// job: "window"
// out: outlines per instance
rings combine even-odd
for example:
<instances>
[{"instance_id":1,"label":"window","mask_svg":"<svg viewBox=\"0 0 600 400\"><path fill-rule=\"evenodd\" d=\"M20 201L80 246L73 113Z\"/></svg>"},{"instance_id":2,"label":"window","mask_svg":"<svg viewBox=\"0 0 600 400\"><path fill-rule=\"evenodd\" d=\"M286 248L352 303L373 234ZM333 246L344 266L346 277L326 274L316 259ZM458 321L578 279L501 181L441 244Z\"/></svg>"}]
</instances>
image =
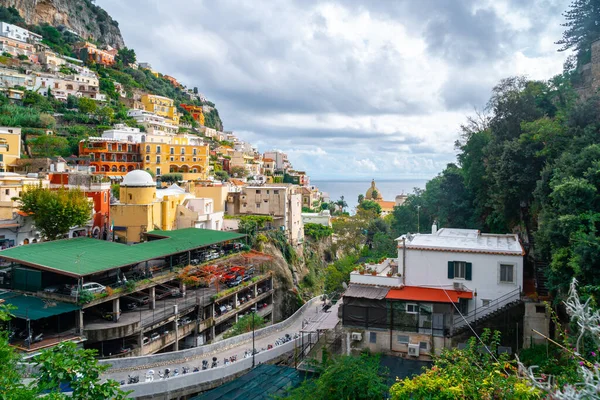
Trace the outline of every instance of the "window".
<instances>
[{"instance_id":1,"label":"window","mask_svg":"<svg viewBox=\"0 0 600 400\"><path fill-rule=\"evenodd\" d=\"M6 196L10 195L10 189L5 189L5 194Z\"/></svg>"},{"instance_id":2,"label":"window","mask_svg":"<svg viewBox=\"0 0 600 400\"><path fill-rule=\"evenodd\" d=\"M185 149L183 146L181 149L181 153L182 155L185 154Z\"/></svg>"},{"instance_id":3,"label":"window","mask_svg":"<svg viewBox=\"0 0 600 400\"><path fill-rule=\"evenodd\" d=\"M174 154L174 149L172 146L170 149L170 154L174 155L172 154Z\"/></svg>"},{"instance_id":4,"label":"window","mask_svg":"<svg viewBox=\"0 0 600 400\"><path fill-rule=\"evenodd\" d=\"M170 157L170 161L174 162L172 161L174 161L174 157Z\"/></svg>"},{"instance_id":5,"label":"window","mask_svg":"<svg viewBox=\"0 0 600 400\"><path fill-rule=\"evenodd\" d=\"M428 350L428 344L429 346L428 342L421 342L423 341L419 342L419 346L420 350L426 350L424 351Z\"/></svg>"},{"instance_id":6,"label":"window","mask_svg":"<svg viewBox=\"0 0 600 400\"><path fill-rule=\"evenodd\" d=\"M161 169L160 168L156 168L156 175L161 175Z\"/></svg>"},{"instance_id":7,"label":"window","mask_svg":"<svg viewBox=\"0 0 600 400\"><path fill-rule=\"evenodd\" d=\"M196 155L197 154L197 150L195 147L193 150L193 155Z\"/></svg>"},{"instance_id":8,"label":"window","mask_svg":"<svg viewBox=\"0 0 600 400\"><path fill-rule=\"evenodd\" d=\"M398 343L403 344L409 344L409 336L407 335L398 335L397 338Z\"/></svg>"},{"instance_id":9,"label":"window","mask_svg":"<svg viewBox=\"0 0 600 400\"><path fill-rule=\"evenodd\" d=\"M467 262L463 261L448 261L448 279L459 279L472 280L472 263Z\"/></svg>"},{"instance_id":10,"label":"window","mask_svg":"<svg viewBox=\"0 0 600 400\"><path fill-rule=\"evenodd\" d=\"M151 147L152 146L148 145L146 147L146 152L149 153L151 152Z\"/></svg>"},{"instance_id":11,"label":"window","mask_svg":"<svg viewBox=\"0 0 600 400\"><path fill-rule=\"evenodd\" d=\"M261 203L260 205L260 203L256 203L256 208L260 208Z\"/></svg>"},{"instance_id":12,"label":"window","mask_svg":"<svg viewBox=\"0 0 600 400\"><path fill-rule=\"evenodd\" d=\"M370 332L369 335L369 343L375 344L376 342L377 344L377 333L375 332Z\"/></svg>"},{"instance_id":13,"label":"window","mask_svg":"<svg viewBox=\"0 0 600 400\"><path fill-rule=\"evenodd\" d=\"M129 194L129 200L132 200L132 194Z\"/></svg>"},{"instance_id":14,"label":"window","mask_svg":"<svg viewBox=\"0 0 600 400\"><path fill-rule=\"evenodd\" d=\"M540 313L545 314L546 312L546 307L544 306L536 306L536 313Z\"/></svg>"},{"instance_id":15,"label":"window","mask_svg":"<svg viewBox=\"0 0 600 400\"><path fill-rule=\"evenodd\" d=\"M161 153L161 146L157 146L156 149L156 153L159 154Z\"/></svg>"},{"instance_id":16,"label":"window","mask_svg":"<svg viewBox=\"0 0 600 400\"><path fill-rule=\"evenodd\" d=\"M454 279L463 279L465 278L466 268L466 263L464 262L454 262Z\"/></svg>"},{"instance_id":17,"label":"window","mask_svg":"<svg viewBox=\"0 0 600 400\"><path fill-rule=\"evenodd\" d=\"M279 190L274 190L274 194L277 195L279 194Z\"/></svg>"},{"instance_id":18,"label":"window","mask_svg":"<svg viewBox=\"0 0 600 400\"><path fill-rule=\"evenodd\" d=\"M514 283L514 265L510 264L501 264L500 267L500 282L503 283Z\"/></svg>"},{"instance_id":19,"label":"window","mask_svg":"<svg viewBox=\"0 0 600 400\"><path fill-rule=\"evenodd\" d=\"M180 156L180 161L183 162L185 161L185 157L183 155L181 158Z\"/></svg>"},{"instance_id":20,"label":"window","mask_svg":"<svg viewBox=\"0 0 600 400\"><path fill-rule=\"evenodd\" d=\"M417 304L409 303L410 304L406 304L406 312L409 313L414 314L418 314L418 306Z\"/></svg>"},{"instance_id":21,"label":"window","mask_svg":"<svg viewBox=\"0 0 600 400\"><path fill-rule=\"evenodd\" d=\"M256 194L261 194L261 190L256 190Z\"/></svg>"},{"instance_id":22,"label":"window","mask_svg":"<svg viewBox=\"0 0 600 400\"><path fill-rule=\"evenodd\" d=\"M148 155L146 155L146 162L150 162L150 156Z\"/></svg>"},{"instance_id":23,"label":"window","mask_svg":"<svg viewBox=\"0 0 600 400\"><path fill-rule=\"evenodd\" d=\"M489 299L482 299L482 306L485 307L489 307L490 305L491 300Z\"/></svg>"}]
</instances>

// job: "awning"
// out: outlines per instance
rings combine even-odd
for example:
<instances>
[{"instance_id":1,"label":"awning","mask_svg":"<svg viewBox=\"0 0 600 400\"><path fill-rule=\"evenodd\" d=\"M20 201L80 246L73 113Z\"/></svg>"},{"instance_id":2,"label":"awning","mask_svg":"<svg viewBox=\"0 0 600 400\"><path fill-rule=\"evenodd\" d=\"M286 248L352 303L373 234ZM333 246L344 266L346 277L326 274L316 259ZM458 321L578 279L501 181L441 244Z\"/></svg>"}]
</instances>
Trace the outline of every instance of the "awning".
<instances>
[{"instance_id":1,"label":"awning","mask_svg":"<svg viewBox=\"0 0 600 400\"><path fill-rule=\"evenodd\" d=\"M352 283L342 296L347 297L351 297L360 298L373 299L380 300L386 298L387 292L391 289L384 287L380 287L361 285L353 284Z\"/></svg>"},{"instance_id":2,"label":"awning","mask_svg":"<svg viewBox=\"0 0 600 400\"><path fill-rule=\"evenodd\" d=\"M458 303L460 298L469 299L473 299L473 293L468 291L459 291L443 289L420 287L410 286L406 286L399 289L390 289L386 297L387 299L392 300L422 301L429 302L452 303Z\"/></svg>"},{"instance_id":3,"label":"awning","mask_svg":"<svg viewBox=\"0 0 600 400\"><path fill-rule=\"evenodd\" d=\"M74 311L79 309L78 305L43 299L33 296L28 296L8 291L0 292L0 300L4 300L3 304L12 306L16 308L10 310L10 313L16 317L22 319L36 320Z\"/></svg>"}]
</instances>

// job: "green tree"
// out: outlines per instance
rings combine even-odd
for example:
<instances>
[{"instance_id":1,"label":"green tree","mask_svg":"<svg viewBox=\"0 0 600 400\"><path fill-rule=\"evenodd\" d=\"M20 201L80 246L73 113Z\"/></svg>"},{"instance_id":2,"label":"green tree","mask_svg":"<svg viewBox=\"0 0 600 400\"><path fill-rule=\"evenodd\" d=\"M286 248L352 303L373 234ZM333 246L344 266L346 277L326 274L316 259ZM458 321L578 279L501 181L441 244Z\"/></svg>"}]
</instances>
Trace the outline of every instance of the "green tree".
<instances>
[{"instance_id":1,"label":"green tree","mask_svg":"<svg viewBox=\"0 0 600 400\"><path fill-rule=\"evenodd\" d=\"M23 100L23 105L27 107L32 107L42 112L54 112L54 108L52 102L47 98L40 94L36 92L30 91L26 91Z\"/></svg>"},{"instance_id":2,"label":"green tree","mask_svg":"<svg viewBox=\"0 0 600 400\"><path fill-rule=\"evenodd\" d=\"M95 113L97 108L97 104L95 100L89 98L83 97L78 100L78 108L81 113L87 114L91 114Z\"/></svg>"},{"instance_id":3,"label":"green tree","mask_svg":"<svg viewBox=\"0 0 600 400\"><path fill-rule=\"evenodd\" d=\"M15 8L11 6L9 7L0 6L0 21L2 21L11 24L24 24L25 22L23 18L20 15L19 11Z\"/></svg>"},{"instance_id":4,"label":"green tree","mask_svg":"<svg viewBox=\"0 0 600 400\"><path fill-rule=\"evenodd\" d=\"M239 178L245 178L247 175L248 177L248 171L242 166L235 166L230 168L231 176Z\"/></svg>"},{"instance_id":5,"label":"green tree","mask_svg":"<svg viewBox=\"0 0 600 400\"><path fill-rule=\"evenodd\" d=\"M254 322L254 330L259 329L264 327L265 325L264 319L259 315L255 313L250 314L239 318L237 322L233 324L231 328L224 333L224 338L228 338L239 335L245 333L252 332Z\"/></svg>"},{"instance_id":6,"label":"green tree","mask_svg":"<svg viewBox=\"0 0 600 400\"><path fill-rule=\"evenodd\" d=\"M302 400L312 398L322 400L331 400L350 399L379 400L384 398L389 386L385 385L386 372L379 366L379 357L365 353L358 356L343 356L326 361L318 378L304 381L299 387L291 391L286 399L295 400Z\"/></svg>"},{"instance_id":7,"label":"green tree","mask_svg":"<svg viewBox=\"0 0 600 400\"><path fill-rule=\"evenodd\" d=\"M109 106L104 106L104 107L97 109L95 112L96 115L103 124L109 124L112 122L114 115L114 110Z\"/></svg>"},{"instance_id":8,"label":"green tree","mask_svg":"<svg viewBox=\"0 0 600 400\"><path fill-rule=\"evenodd\" d=\"M73 390L70 399L81 400L101 400L106 399L123 400L128 398L127 393L121 390L118 382L113 380L101 381L101 374L108 369L109 365L99 365L95 358L96 350L88 350L78 349L76 344L72 342L65 342L43 351L33 359L38 371L36 375L38 387L43 390L49 390L55 398L65 399L69 398L58 391L61 383L68 383Z\"/></svg>"},{"instance_id":9,"label":"green tree","mask_svg":"<svg viewBox=\"0 0 600 400\"><path fill-rule=\"evenodd\" d=\"M67 233L73 227L85 225L91 217L92 206L83 192L75 189L71 190L64 189L52 190L44 188L40 185L26 188L18 199L20 210L32 216L35 226L46 237L52 241Z\"/></svg>"},{"instance_id":10,"label":"green tree","mask_svg":"<svg viewBox=\"0 0 600 400\"><path fill-rule=\"evenodd\" d=\"M30 141L30 145L34 156L48 158L58 156L65 156L69 155L70 151L69 145L67 139L63 137L52 135L41 135Z\"/></svg>"},{"instance_id":11,"label":"green tree","mask_svg":"<svg viewBox=\"0 0 600 400\"><path fill-rule=\"evenodd\" d=\"M331 236L333 234L333 230L331 227L313 223L305 223L304 226L304 232L306 236L309 236L316 240L319 240L323 238Z\"/></svg>"},{"instance_id":12,"label":"green tree","mask_svg":"<svg viewBox=\"0 0 600 400\"><path fill-rule=\"evenodd\" d=\"M117 61L121 61L124 66L128 66L130 64L134 64L136 61L136 56L135 51L134 49L130 49L126 47L122 47L124 48L119 49L116 57Z\"/></svg>"},{"instance_id":13,"label":"green tree","mask_svg":"<svg viewBox=\"0 0 600 400\"><path fill-rule=\"evenodd\" d=\"M170 173L168 174L162 174L160 178L161 182L168 183L172 183L170 184L177 183L183 181L183 175L179 173Z\"/></svg>"},{"instance_id":14,"label":"green tree","mask_svg":"<svg viewBox=\"0 0 600 400\"><path fill-rule=\"evenodd\" d=\"M359 194L358 197L358 202L359 206L365 199L365 196L363 194Z\"/></svg>"},{"instance_id":15,"label":"green tree","mask_svg":"<svg viewBox=\"0 0 600 400\"><path fill-rule=\"evenodd\" d=\"M382 211L380 204L373 200L363 200L365 201L359 203L358 207L364 210L370 211L368 210L374 211L378 217L381 213L381 209Z\"/></svg>"},{"instance_id":16,"label":"green tree","mask_svg":"<svg viewBox=\"0 0 600 400\"><path fill-rule=\"evenodd\" d=\"M395 400L421 398L426 399L542 399L542 392L531 385L529 381L519 376L517 372L516 363L510 359L506 353L498 354L497 349L500 342L500 332L491 333L487 328L481 336L481 343L474 336L469 340L468 345L465 349L443 349L441 355L434 358L434 366L428 369L422 374L412 378L406 378L395 383L390 390L391 398Z\"/></svg>"},{"instance_id":17,"label":"green tree","mask_svg":"<svg viewBox=\"0 0 600 400\"><path fill-rule=\"evenodd\" d=\"M563 37L555 43L561 45L560 51L572 49L576 52L579 59L585 59L589 60L590 56L591 44L596 40L600 38L600 26L598 22L600 19L600 2L597 0L573 0L570 5L570 9L563 14L567 22L562 25L566 28L563 33Z\"/></svg>"},{"instance_id":18,"label":"green tree","mask_svg":"<svg viewBox=\"0 0 600 400\"><path fill-rule=\"evenodd\" d=\"M220 170L222 171L216 171L214 174L215 178L223 182L225 182L229 180L229 174L225 171L224 171Z\"/></svg>"},{"instance_id":19,"label":"green tree","mask_svg":"<svg viewBox=\"0 0 600 400\"><path fill-rule=\"evenodd\" d=\"M338 208L340 213L343 213L344 211L348 206L347 202L344 200L344 196L342 195L339 200L336 201L335 204Z\"/></svg>"}]
</instances>

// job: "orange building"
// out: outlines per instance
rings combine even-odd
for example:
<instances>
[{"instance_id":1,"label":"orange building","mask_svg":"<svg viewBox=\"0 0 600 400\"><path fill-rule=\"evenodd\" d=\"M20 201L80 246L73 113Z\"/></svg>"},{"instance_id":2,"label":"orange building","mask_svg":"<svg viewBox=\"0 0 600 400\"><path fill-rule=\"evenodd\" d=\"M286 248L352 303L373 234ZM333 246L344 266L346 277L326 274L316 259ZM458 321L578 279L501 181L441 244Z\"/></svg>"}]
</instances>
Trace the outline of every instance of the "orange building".
<instances>
[{"instance_id":1,"label":"orange building","mask_svg":"<svg viewBox=\"0 0 600 400\"><path fill-rule=\"evenodd\" d=\"M90 165L93 169L93 173L112 176L121 176L131 171L142 168L140 152L140 144L104 138L95 138L91 137L87 141L83 140L79 143L79 152L80 158L89 157L90 160L80 161L80 164Z\"/></svg>"},{"instance_id":2,"label":"orange building","mask_svg":"<svg viewBox=\"0 0 600 400\"><path fill-rule=\"evenodd\" d=\"M115 64L115 58L118 52L117 50L110 47L107 48L107 50L98 49L96 45L88 42L81 42L74 45L74 50L77 55L79 59L89 62L94 62L98 64L107 65L111 65Z\"/></svg>"},{"instance_id":3,"label":"orange building","mask_svg":"<svg viewBox=\"0 0 600 400\"><path fill-rule=\"evenodd\" d=\"M194 120L198 122L200 125L204 125L205 119L203 113L203 111L202 106L190 105L184 104L180 104L180 106L191 114Z\"/></svg>"},{"instance_id":4,"label":"orange building","mask_svg":"<svg viewBox=\"0 0 600 400\"><path fill-rule=\"evenodd\" d=\"M111 185L109 180L102 176L96 176L87 174L73 173L63 173L54 173L50 175L50 189L64 188L69 189L80 189L93 203L93 210L92 225L90 231L93 237L104 239L108 235L110 220L109 214L110 212L110 195Z\"/></svg>"},{"instance_id":5,"label":"orange building","mask_svg":"<svg viewBox=\"0 0 600 400\"><path fill-rule=\"evenodd\" d=\"M173 77L168 75L164 75L163 78L167 80L175 87L181 87L181 85L177 80L177 79Z\"/></svg>"}]
</instances>

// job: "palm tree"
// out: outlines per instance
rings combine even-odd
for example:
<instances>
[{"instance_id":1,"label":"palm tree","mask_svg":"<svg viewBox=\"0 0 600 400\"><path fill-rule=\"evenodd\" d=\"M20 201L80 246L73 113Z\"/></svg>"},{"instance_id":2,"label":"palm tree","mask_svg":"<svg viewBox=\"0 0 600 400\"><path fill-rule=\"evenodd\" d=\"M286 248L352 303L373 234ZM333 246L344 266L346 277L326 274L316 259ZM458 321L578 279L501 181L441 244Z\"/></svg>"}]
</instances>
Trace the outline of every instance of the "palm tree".
<instances>
[{"instance_id":1,"label":"palm tree","mask_svg":"<svg viewBox=\"0 0 600 400\"><path fill-rule=\"evenodd\" d=\"M340 209L340 213L343 213L344 209L349 205L345 202L344 197L343 195L342 195L339 200L335 203L339 208Z\"/></svg>"}]
</instances>

